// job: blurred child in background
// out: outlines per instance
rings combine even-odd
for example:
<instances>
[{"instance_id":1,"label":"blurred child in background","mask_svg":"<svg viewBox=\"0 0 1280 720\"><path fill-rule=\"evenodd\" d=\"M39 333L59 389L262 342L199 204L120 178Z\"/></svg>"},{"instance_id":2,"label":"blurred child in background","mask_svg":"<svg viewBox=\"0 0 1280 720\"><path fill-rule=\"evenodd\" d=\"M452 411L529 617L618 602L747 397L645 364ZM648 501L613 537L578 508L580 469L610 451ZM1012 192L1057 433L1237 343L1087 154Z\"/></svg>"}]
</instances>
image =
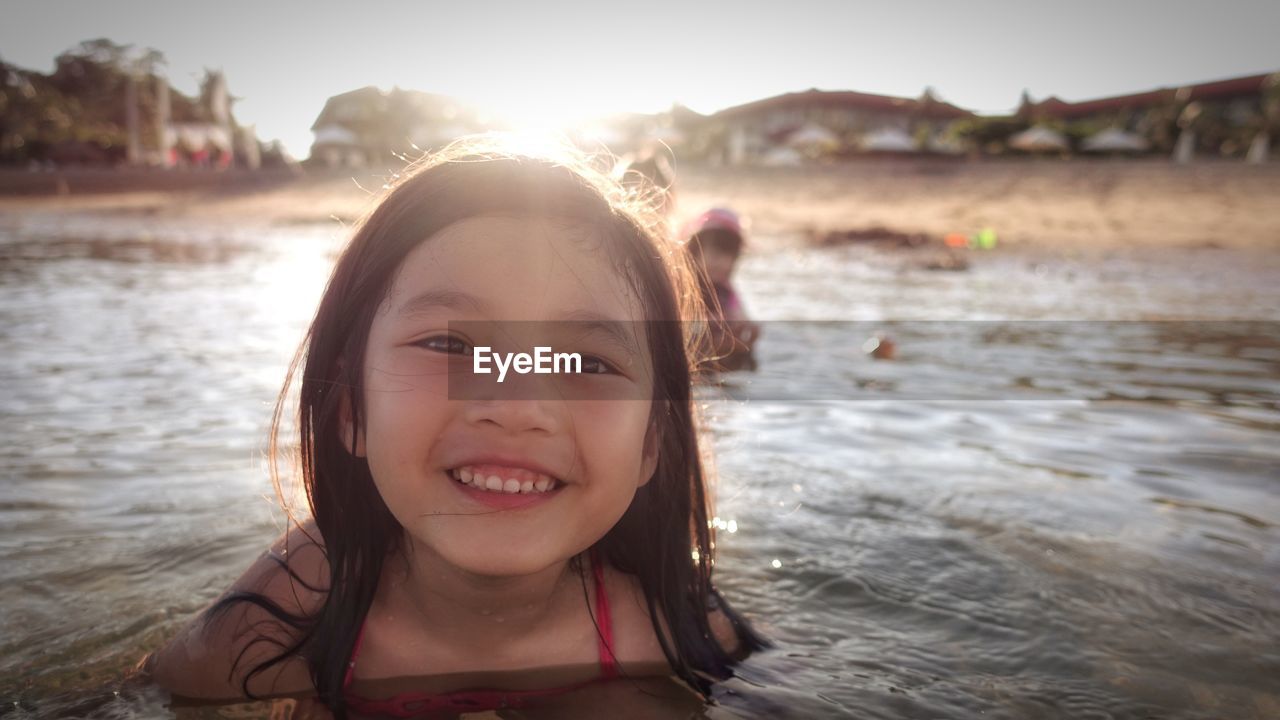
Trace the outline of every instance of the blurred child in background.
<instances>
[{"instance_id":1,"label":"blurred child in background","mask_svg":"<svg viewBox=\"0 0 1280 720\"><path fill-rule=\"evenodd\" d=\"M714 208L704 212L686 225L681 234L698 269L704 298L711 315L711 340L716 369L724 371L755 370L758 365L754 356L754 345L760 333L760 325L750 320L741 301L731 282L733 271L745 245L745 234L739 216L730 209Z\"/></svg>"}]
</instances>

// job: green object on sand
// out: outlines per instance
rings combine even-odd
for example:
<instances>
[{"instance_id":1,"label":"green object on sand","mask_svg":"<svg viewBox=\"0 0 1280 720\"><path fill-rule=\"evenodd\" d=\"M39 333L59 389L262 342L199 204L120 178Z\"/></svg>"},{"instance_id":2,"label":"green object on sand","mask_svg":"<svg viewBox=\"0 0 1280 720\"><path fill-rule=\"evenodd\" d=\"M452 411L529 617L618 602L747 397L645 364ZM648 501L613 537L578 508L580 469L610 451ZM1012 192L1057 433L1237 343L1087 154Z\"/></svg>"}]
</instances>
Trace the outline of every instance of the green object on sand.
<instances>
[{"instance_id":1,"label":"green object on sand","mask_svg":"<svg viewBox=\"0 0 1280 720\"><path fill-rule=\"evenodd\" d=\"M997 242L997 237L993 228L983 228L973 237L973 246L986 250L995 249Z\"/></svg>"}]
</instances>

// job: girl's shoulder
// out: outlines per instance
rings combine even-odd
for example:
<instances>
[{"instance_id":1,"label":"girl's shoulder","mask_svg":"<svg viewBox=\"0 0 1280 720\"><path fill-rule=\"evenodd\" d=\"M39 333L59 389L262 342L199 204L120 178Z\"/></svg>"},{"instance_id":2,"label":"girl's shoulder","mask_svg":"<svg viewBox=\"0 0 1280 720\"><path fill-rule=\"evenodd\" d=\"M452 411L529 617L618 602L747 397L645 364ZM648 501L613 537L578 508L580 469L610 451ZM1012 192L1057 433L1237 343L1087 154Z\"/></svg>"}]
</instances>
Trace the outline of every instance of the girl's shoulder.
<instances>
[{"instance_id":1,"label":"girl's shoulder","mask_svg":"<svg viewBox=\"0 0 1280 720\"><path fill-rule=\"evenodd\" d=\"M652 664L667 667L668 661L664 653L646 603L643 588L638 577L606 565L605 582L613 617L616 645L615 651L623 662L638 662L644 665ZM721 608L714 592L708 602L708 622L714 638L727 655L736 656L742 652L742 641L736 628L726 613ZM659 615L660 630L672 642L665 620Z\"/></svg>"},{"instance_id":2,"label":"girl's shoulder","mask_svg":"<svg viewBox=\"0 0 1280 720\"><path fill-rule=\"evenodd\" d=\"M182 697L213 700L243 699L247 691L256 696L280 696L315 692L308 665L300 655L294 655L249 678L249 672L299 641L302 625L288 620L314 616L326 598L329 573L322 539L312 520L295 525L259 557L220 599L187 624L174 639L145 659L143 668L157 684Z\"/></svg>"},{"instance_id":3,"label":"girl's shoulder","mask_svg":"<svg viewBox=\"0 0 1280 720\"><path fill-rule=\"evenodd\" d=\"M660 644L646 604L643 589L637 577L604 564L604 587L610 612L613 637L613 650L618 660L626 666L637 664L646 666L653 665L665 668L668 663Z\"/></svg>"}]
</instances>

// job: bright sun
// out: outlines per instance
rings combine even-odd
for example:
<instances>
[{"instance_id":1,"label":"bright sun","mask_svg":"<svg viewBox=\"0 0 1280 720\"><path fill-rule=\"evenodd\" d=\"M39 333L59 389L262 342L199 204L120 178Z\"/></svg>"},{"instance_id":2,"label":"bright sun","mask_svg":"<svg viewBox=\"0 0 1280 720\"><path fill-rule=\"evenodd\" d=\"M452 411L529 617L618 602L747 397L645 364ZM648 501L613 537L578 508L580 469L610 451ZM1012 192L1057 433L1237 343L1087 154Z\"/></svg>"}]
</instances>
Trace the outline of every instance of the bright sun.
<instances>
[{"instance_id":1,"label":"bright sun","mask_svg":"<svg viewBox=\"0 0 1280 720\"><path fill-rule=\"evenodd\" d=\"M477 95L475 101L492 110L504 124L523 133L550 133L584 129L603 116L619 112L656 112L670 107L671 98L648 98L622 92L617 88L603 89L599 92L583 93L576 88L543 86L537 87L505 87L498 91Z\"/></svg>"}]
</instances>

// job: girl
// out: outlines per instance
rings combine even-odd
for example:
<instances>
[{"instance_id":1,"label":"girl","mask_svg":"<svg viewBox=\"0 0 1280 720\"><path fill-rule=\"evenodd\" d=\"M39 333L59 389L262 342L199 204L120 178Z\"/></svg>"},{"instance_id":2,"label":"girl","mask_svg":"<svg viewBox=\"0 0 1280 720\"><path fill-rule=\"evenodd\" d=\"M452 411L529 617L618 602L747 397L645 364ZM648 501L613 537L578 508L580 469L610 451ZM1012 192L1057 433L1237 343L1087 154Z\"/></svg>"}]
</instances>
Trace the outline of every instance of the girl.
<instances>
[{"instance_id":1,"label":"girl","mask_svg":"<svg viewBox=\"0 0 1280 720\"><path fill-rule=\"evenodd\" d=\"M732 284L732 273L745 245L745 232L737 213L725 208L712 208L687 223L681 231L699 276L703 298L712 315L708 338L713 349L712 366L720 370L756 370L757 364L754 354L754 345L760 333L760 326L749 319Z\"/></svg>"},{"instance_id":2,"label":"girl","mask_svg":"<svg viewBox=\"0 0 1280 720\"><path fill-rule=\"evenodd\" d=\"M679 249L655 233L656 219L628 202L620 188L576 158L547 159L505 153L489 139L453 145L409 170L365 221L339 259L285 388L300 372L299 463L311 519L296 524L212 606L144 664L158 684L185 698L230 699L302 694L315 697L341 719L348 711L391 716L514 706L614 677L673 673L701 692L762 641L711 585L714 543L691 395L690 344L682 319L704 313ZM582 358L581 373L550 379L522 375L477 388L471 372L476 347L502 345L513 330L561 320L581 329L570 338ZM272 458L279 446L284 391L273 422Z\"/></svg>"}]
</instances>

